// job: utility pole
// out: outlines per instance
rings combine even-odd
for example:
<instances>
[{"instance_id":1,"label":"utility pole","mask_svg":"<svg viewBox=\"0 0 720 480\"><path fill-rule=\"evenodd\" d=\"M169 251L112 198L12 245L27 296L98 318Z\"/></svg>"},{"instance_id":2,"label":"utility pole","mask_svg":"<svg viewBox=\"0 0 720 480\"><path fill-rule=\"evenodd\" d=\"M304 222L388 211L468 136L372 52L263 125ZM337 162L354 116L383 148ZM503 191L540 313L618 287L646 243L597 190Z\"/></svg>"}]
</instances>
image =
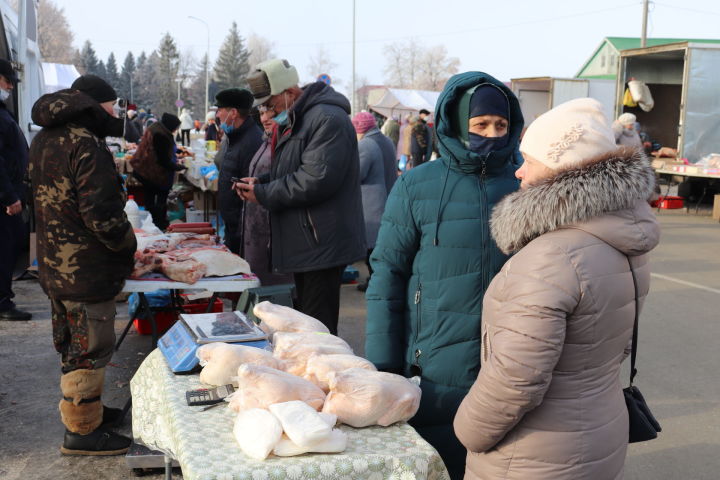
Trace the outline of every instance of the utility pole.
<instances>
[{"instance_id":1,"label":"utility pole","mask_svg":"<svg viewBox=\"0 0 720 480\"><path fill-rule=\"evenodd\" d=\"M647 41L647 28L648 8L649 0L643 0L643 18L642 25L641 44L641 48L645 48Z\"/></svg>"},{"instance_id":2,"label":"utility pole","mask_svg":"<svg viewBox=\"0 0 720 480\"><path fill-rule=\"evenodd\" d=\"M355 82L356 76L356 2L357 1L353 0L352 31L352 77L351 86L352 90L351 97L351 114L355 115L354 114L356 109L356 86Z\"/></svg>"}]
</instances>

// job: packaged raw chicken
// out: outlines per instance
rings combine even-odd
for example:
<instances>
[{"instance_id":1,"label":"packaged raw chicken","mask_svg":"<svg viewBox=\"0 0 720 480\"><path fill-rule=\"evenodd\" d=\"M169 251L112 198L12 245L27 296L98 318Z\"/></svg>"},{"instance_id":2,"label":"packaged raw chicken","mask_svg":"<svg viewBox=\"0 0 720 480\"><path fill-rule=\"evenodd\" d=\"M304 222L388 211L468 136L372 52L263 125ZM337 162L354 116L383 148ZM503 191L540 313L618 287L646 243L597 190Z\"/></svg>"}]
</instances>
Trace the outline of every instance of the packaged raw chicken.
<instances>
[{"instance_id":1,"label":"packaged raw chicken","mask_svg":"<svg viewBox=\"0 0 720 480\"><path fill-rule=\"evenodd\" d=\"M259 326L272 340L272 336L276 331L287 332L318 332L329 333L328 329L323 323L316 319L289 307L274 304L268 301L264 301L254 305L253 312L261 321Z\"/></svg>"},{"instance_id":2,"label":"packaged raw chicken","mask_svg":"<svg viewBox=\"0 0 720 480\"><path fill-rule=\"evenodd\" d=\"M243 411L238 414L235 421L233 431L236 440L245 454L255 459L264 460L276 446L280 440L283 432L281 424L275 416L267 410L256 408Z\"/></svg>"},{"instance_id":3,"label":"packaged raw chicken","mask_svg":"<svg viewBox=\"0 0 720 480\"><path fill-rule=\"evenodd\" d=\"M253 408L268 408L271 404L300 400L306 403L316 410L321 410L325 399L325 393L318 387L309 381L286 372L262 365L244 364L237 369L237 380L238 390L226 398L233 410L237 412Z\"/></svg>"},{"instance_id":4,"label":"packaged raw chicken","mask_svg":"<svg viewBox=\"0 0 720 480\"><path fill-rule=\"evenodd\" d=\"M332 425L328 425L315 409L304 402L300 401L290 401L271 405L268 407L271 413L275 415L282 425L284 433L297 445L301 447L308 447L328 438L332 430Z\"/></svg>"},{"instance_id":5,"label":"packaged raw chicken","mask_svg":"<svg viewBox=\"0 0 720 480\"><path fill-rule=\"evenodd\" d=\"M413 417L417 411L420 403L421 391L419 387L404 377L395 374L352 368L336 373L330 374L329 384L330 390L323 408L323 412L336 414L340 422L357 428L372 425L387 426L399 421L406 421Z\"/></svg>"},{"instance_id":6,"label":"packaged raw chicken","mask_svg":"<svg viewBox=\"0 0 720 480\"><path fill-rule=\"evenodd\" d=\"M203 368L200 374L200 381L205 384L219 386L231 383L238 385L234 379L237 375L237 370L240 365L248 363L267 366L273 368L280 368L281 362L272 356L271 352L255 347L218 342L201 346L196 353Z\"/></svg>"},{"instance_id":7,"label":"packaged raw chicken","mask_svg":"<svg viewBox=\"0 0 720 480\"><path fill-rule=\"evenodd\" d=\"M347 443L347 435L340 430L333 428L328 436L316 442L305 447L300 447L290 439L285 432L273 451L275 455L285 457L299 455L310 452L319 453L338 453L345 450ZM337 421L337 416L323 412L318 412L317 414L330 428L334 427Z\"/></svg>"},{"instance_id":8,"label":"packaged raw chicken","mask_svg":"<svg viewBox=\"0 0 720 480\"><path fill-rule=\"evenodd\" d=\"M342 339L328 333L310 332L276 332L273 338L273 353L276 358L285 361L285 370L295 375L304 376L307 362L312 355L323 354L353 354L351 347Z\"/></svg>"},{"instance_id":9,"label":"packaged raw chicken","mask_svg":"<svg viewBox=\"0 0 720 480\"><path fill-rule=\"evenodd\" d=\"M375 367L370 361L358 356L346 354L320 354L309 357L306 364L304 378L314 383L326 392L329 391L328 381L330 373L343 371L350 368L360 368L373 371L377 371Z\"/></svg>"}]
</instances>

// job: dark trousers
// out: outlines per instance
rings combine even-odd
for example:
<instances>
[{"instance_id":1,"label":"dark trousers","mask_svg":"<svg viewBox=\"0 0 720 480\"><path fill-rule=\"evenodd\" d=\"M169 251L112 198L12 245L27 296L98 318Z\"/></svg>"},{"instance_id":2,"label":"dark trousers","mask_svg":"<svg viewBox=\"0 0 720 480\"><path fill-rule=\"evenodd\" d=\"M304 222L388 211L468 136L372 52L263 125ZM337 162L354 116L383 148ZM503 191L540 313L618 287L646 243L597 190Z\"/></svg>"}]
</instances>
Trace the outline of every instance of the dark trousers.
<instances>
[{"instance_id":1,"label":"dark trousers","mask_svg":"<svg viewBox=\"0 0 720 480\"><path fill-rule=\"evenodd\" d=\"M145 207L151 214L154 224L161 230L165 230L169 224L167 218L167 201L169 190L159 189L146 185L143 186Z\"/></svg>"},{"instance_id":2,"label":"dark trousers","mask_svg":"<svg viewBox=\"0 0 720 480\"><path fill-rule=\"evenodd\" d=\"M186 146L186 140L187 142L187 146L191 145L190 144L190 129L184 129L182 130L181 131L181 140L182 146Z\"/></svg>"},{"instance_id":3,"label":"dark trousers","mask_svg":"<svg viewBox=\"0 0 720 480\"><path fill-rule=\"evenodd\" d=\"M345 265L316 271L294 273L294 277L298 299L298 309L302 312L317 319L327 326L333 335L337 335L340 298L340 288Z\"/></svg>"},{"instance_id":4,"label":"dark trousers","mask_svg":"<svg viewBox=\"0 0 720 480\"><path fill-rule=\"evenodd\" d=\"M5 207L1 206L2 210L0 213L0 311L6 311L16 307L12 299L14 296L12 289L12 278L19 254L22 249L22 241L24 237L24 224L20 214L11 216L6 214Z\"/></svg>"},{"instance_id":5,"label":"dark trousers","mask_svg":"<svg viewBox=\"0 0 720 480\"><path fill-rule=\"evenodd\" d=\"M371 277L373 273L373 271L370 260L371 255L373 251L373 249L368 249L367 252L365 261L368 271L367 283L369 283Z\"/></svg>"}]
</instances>

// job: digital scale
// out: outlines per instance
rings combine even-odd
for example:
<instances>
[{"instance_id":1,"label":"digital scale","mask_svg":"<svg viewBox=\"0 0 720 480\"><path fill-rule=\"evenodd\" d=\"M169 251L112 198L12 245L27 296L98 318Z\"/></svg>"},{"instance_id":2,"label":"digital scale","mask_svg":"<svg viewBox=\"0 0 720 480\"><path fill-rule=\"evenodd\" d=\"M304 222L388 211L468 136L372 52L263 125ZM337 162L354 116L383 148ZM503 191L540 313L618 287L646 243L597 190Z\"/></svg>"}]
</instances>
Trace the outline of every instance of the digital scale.
<instances>
[{"instance_id":1,"label":"digital scale","mask_svg":"<svg viewBox=\"0 0 720 480\"><path fill-rule=\"evenodd\" d=\"M270 349L266 334L240 311L200 314L181 314L180 319L158 340L158 345L173 373L188 373L193 371L200 365L196 353L198 348L202 345L215 342L238 343L263 349Z\"/></svg>"}]
</instances>

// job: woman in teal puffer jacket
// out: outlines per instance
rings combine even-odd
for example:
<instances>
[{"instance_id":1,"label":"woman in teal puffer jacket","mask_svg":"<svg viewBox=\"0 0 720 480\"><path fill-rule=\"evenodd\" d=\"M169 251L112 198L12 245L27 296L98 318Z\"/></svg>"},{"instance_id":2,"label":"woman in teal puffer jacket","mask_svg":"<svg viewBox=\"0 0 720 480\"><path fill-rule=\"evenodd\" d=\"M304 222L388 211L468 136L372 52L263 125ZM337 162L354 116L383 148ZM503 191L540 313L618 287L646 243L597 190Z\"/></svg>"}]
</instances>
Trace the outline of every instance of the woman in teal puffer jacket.
<instances>
[{"instance_id":1,"label":"woman in teal puffer jacket","mask_svg":"<svg viewBox=\"0 0 720 480\"><path fill-rule=\"evenodd\" d=\"M518 149L523 120L517 97L502 83L481 71L454 75L448 82L438 101L435 113L440 159L411 170L397 181L388 199L376 245L371 257L374 273L367 292L366 355L379 369L421 378L422 399L418 413L410 422L439 452L453 478L463 478L466 450L454 436L452 422L460 403L477 377L480 366L480 333L482 301L486 288L507 259L496 246L490 234L488 222L493 206L506 195L518 189L519 184L513 173L520 165Z\"/></svg>"}]
</instances>

